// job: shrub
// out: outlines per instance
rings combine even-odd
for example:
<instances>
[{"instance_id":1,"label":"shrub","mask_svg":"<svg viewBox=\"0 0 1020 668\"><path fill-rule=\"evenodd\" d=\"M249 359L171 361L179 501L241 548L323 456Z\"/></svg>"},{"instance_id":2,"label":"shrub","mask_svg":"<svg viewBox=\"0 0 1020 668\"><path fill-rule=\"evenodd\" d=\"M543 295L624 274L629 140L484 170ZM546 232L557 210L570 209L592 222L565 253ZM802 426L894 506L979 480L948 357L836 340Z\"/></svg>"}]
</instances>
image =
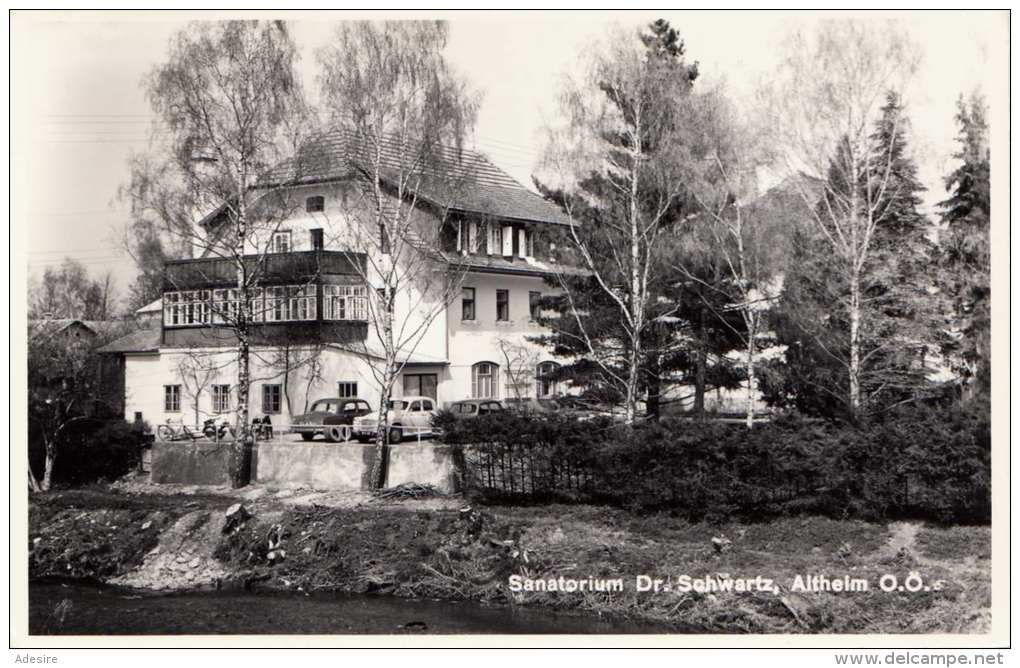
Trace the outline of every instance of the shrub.
<instances>
[{"instance_id":1,"label":"shrub","mask_svg":"<svg viewBox=\"0 0 1020 668\"><path fill-rule=\"evenodd\" d=\"M737 425L671 420L639 423L629 427L605 421L579 421L556 415L498 415L445 423L446 441L464 446L465 486L483 497L521 502L566 501L600 502L640 510L669 510L695 520L725 520L734 516L750 518L809 512L840 518L883 519L897 517L918 517L946 522L987 522L990 517L990 440L987 420L961 411L935 412L922 408L889 416L866 427L785 417L752 430Z\"/></svg>"},{"instance_id":2,"label":"shrub","mask_svg":"<svg viewBox=\"0 0 1020 668\"><path fill-rule=\"evenodd\" d=\"M142 432L129 423L119 418L105 420L91 419L82 421L70 426L63 432L54 469L54 484L73 485L118 478L137 466L144 441ZM30 463L41 478L45 454L41 436L30 434Z\"/></svg>"}]
</instances>

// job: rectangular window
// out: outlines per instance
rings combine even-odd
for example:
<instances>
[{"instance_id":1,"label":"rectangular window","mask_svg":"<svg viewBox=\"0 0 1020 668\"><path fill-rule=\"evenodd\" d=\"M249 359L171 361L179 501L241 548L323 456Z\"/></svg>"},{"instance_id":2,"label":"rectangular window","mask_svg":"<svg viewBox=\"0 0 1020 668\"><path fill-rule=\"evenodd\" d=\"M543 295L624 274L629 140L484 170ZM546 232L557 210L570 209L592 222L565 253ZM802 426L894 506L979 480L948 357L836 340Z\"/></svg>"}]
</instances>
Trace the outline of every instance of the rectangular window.
<instances>
[{"instance_id":1,"label":"rectangular window","mask_svg":"<svg viewBox=\"0 0 1020 668\"><path fill-rule=\"evenodd\" d=\"M215 324L232 323L237 322L238 310L238 293L237 289L218 289L212 291L212 303L211 322Z\"/></svg>"},{"instance_id":2,"label":"rectangular window","mask_svg":"<svg viewBox=\"0 0 1020 668\"><path fill-rule=\"evenodd\" d=\"M280 384L262 385L262 412L266 414L278 414L281 412L282 398L282 388Z\"/></svg>"},{"instance_id":3,"label":"rectangular window","mask_svg":"<svg viewBox=\"0 0 1020 668\"><path fill-rule=\"evenodd\" d=\"M304 286L296 286L288 287L287 291L289 306L290 320L315 320L317 316L316 297L316 289L314 285L308 285Z\"/></svg>"},{"instance_id":4,"label":"rectangular window","mask_svg":"<svg viewBox=\"0 0 1020 668\"><path fill-rule=\"evenodd\" d=\"M506 257L513 257L514 231L512 226L504 226L501 231L502 255Z\"/></svg>"},{"instance_id":5,"label":"rectangular window","mask_svg":"<svg viewBox=\"0 0 1020 668\"><path fill-rule=\"evenodd\" d=\"M497 321L509 321L509 291L504 289L496 289L496 303Z\"/></svg>"},{"instance_id":6,"label":"rectangular window","mask_svg":"<svg viewBox=\"0 0 1020 668\"><path fill-rule=\"evenodd\" d=\"M164 322L165 325L180 325L179 293L171 292L163 294Z\"/></svg>"},{"instance_id":7,"label":"rectangular window","mask_svg":"<svg viewBox=\"0 0 1020 668\"><path fill-rule=\"evenodd\" d=\"M249 311L254 322L262 322L265 318L265 313L264 290L260 287L249 291L251 298L249 302Z\"/></svg>"},{"instance_id":8,"label":"rectangular window","mask_svg":"<svg viewBox=\"0 0 1020 668\"><path fill-rule=\"evenodd\" d=\"M316 228L314 229L310 229L311 244L313 250L322 250L324 247L324 233L322 228Z\"/></svg>"},{"instance_id":9,"label":"rectangular window","mask_svg":"<svg viewBox=\"0 0 1020 668\"><path fill-rule=\"evenodd\" d=\"M272 234L271 253L287 253L292 250L291 237L291 233L288 229L287 231L278 231Z\"/></svg>"},{"instance_id":10,"label":"rectangular window","mask_svg":"<svg viewBox=\"0 0 1020 668\"><path fill-rule=\"evenodd\" d=\"M529 306L530 320L534 322L539 320L541 312L540 306L541 292L531 291L529 293Z\"/></svg>"},{"instance_id":11,"label":"rectangular window","mask_svg":"<svg viewBox=\"0 0 1020 668\"><path fill-rule=\"evenodd\" d=\"M212 310L211 296L212 292L208 290L195 290L197 291L168 292L163 295L164 305L164 324L171 326L209 324L212 320L211 314Z\"/></svg>"},{"instance_id":12,"label":"rectangular window","mask_svg":"<svg viewBox=\"0 0 1020 668\"><path fill-rule=\"evenodd\" d=\"M501 252L503 241L502 228L494 223L489 223L487 226L487 247L486 251L488 255L498 254Z\"/></svg>"},{"instance_id":13,"label":"rectangular window","mask_svg":"<svg viewBox=\"0 0 1020 668\"><path fill-rule=\"evenodd\" d=\"M367 300L367 290L366 286L346 285L323 285L324 318L330 320L352 320L363 321L367 320L368 305Z\"/></svg>"},{"instance_id":14,"label":"rectangular window","mask_svg":"<svg viewBox=\"0 0 1020 668\"><path fill-rule=\"evenodd\" d=\"M212 404L214 413L224 413L230 411L230 385L220 384L212 385Z\"/></svg>"},{"instance_id":15,"label":"rectangular window","mask_svg":"<svg viewBox=\"0 0 1020 668\"><path fill-rule=\"evenodd\" d=\"M438 388L438 374L404 374L403 379L403 393L405 397L414 396L426 396L438 400L437 390Z\"/></svg>"},{"instance_id":16,"label":"rectangular window","mask_svg":"<svg viewBox=\"0 0 1020 668\"><path fill-rule=\"evenodd\" d=\"M181 385L164 385L164 412L180 412L181 408Z\"/></svg>"},{"instance_id":17,"label":"rectangular window","mask_svg":"<svg viewBox=\"0 0 1020 668\"><path fill-rule=\"evenodd\" d=\"M474 222L470 222L468 226L468 251L472 253L477 253L479 244L478 223Z\"/></svg>"},{"instance_id":18,"label":"rectangular window","mask_svg":"<svg viewBox=\"0 0 1020 668\"><path fill-rule=\"evenodd\" d=\"M324 211L324 196L311 196L306 199L306 212L311 213L320 212Z\"/></svg>"},{"instance_id":19,"label":"rectangular window","mask_svg":"<svg viewBox=\"0 0 1020 668\"><path fill-rule=\"evenodd\" d=\"M518 257L525 258L529 256L528 251L527 253L528 247L527 240L528 234L526 229L520 228L517 235L518 245Z\"/></svg>"},{"instance_id":20,"label":"rectangular window","mask_svg":"<svg viewBox=\"0 0 1020 668\"><path fill-rule=\"evenodd\" d=\"M338 381L338 397L343 398L353 398L358 396L358 386L357 382L351 381Z\"/></svg>"},{"instance_id":21,"label":"rectangular window","mask_svg":"<svg viewBox=\"0 0 1020 668\"><path fill-rule=\"evenodd\" d=\"M475 306L475 289L470 287L464 287L462 294L462 321L473 321L476 319Z\"/></svg>"},{"instance_id":22,"label":"rectangular window","mask_svg":"<svg viewBox=\"0 0 1020 668\"><path fill-rule=\"evenodd\" d=\"M303 286L272 286L264 289L264 298L259 309L253 303L253 313L258 313L254 317L255 321L279 322L307 320L315 320L317 316L316 295L316 288L313 284Z\"/></svg>"},{"instance_id":23,"label":"rectangular window","mask_svg":"<svg viewBox=\"0 0 1020 668\"><path fill-rule=\"evenodd\" d=\"M285 321L289 319L287 302L284 298L285 294L285 287L275 286L265 288L264 313L266 322Z\"/></svg>"}]
</instances>

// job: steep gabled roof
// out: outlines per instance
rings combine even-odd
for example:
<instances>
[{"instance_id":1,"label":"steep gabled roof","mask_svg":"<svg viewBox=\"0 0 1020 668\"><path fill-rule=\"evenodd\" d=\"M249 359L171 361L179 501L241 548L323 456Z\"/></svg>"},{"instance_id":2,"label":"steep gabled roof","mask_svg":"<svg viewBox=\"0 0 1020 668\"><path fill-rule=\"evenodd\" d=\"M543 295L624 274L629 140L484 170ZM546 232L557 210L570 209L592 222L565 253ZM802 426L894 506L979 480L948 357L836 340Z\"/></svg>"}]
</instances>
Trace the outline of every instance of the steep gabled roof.
<instances>
[{"instance_id":1,"label":"steep gabled roof","mask_svg":"<svg viewBox=\"0 0 1020 668\"><path fill-rule=\"evenodd\" d=\"M393 188L400 178L423 199L442 208L505 219L563 225L570 224L569 218L556 206L530 191L494 164L481 152L447 146L436 146L428 151L427 157L414 164L408 164L409 154L418 157L419 151L404 151L393 137L385 137L377 142L343 131L334 131L311 139L296 158L287 161L270 172L262 181L263 185L301 185L344 179L356 174L368 174L376 162L374 158L378 149L381 178Z\"/></svg>"},{"instance_id":2,"label":"steep gabled roof","mask_svg":"<svg viewBox=\"0 0 1020 668\"><path fill-rule=\"evenodd\" d=\"M99 331L96 326L96 321L86 321L78 319L68 318L53 319L46 318L42 319L31 319L28 323L29 335L49 337L54 336L74 326L79 326L88 331L93 335L97 335Z\"/></svg>"}]
</instances>

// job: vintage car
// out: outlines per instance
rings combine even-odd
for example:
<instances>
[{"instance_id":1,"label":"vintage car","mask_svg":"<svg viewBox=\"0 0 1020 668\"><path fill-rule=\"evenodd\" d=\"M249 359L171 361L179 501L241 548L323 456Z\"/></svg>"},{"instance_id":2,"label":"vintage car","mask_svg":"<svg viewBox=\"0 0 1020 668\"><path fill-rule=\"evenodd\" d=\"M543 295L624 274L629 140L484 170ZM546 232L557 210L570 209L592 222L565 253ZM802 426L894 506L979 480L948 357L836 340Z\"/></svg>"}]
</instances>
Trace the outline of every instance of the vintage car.
<instances>
[{"instance_id":1,"label":"vintage car","mask_svg":"<svg viewBox=\"0 0 1020 668\"><path fill-rule=\"evenodd\" d=\"M389 401L387 405L388 443L398 443L406 436L432 436L432 419L436 412L436 401L430 397L420 396L409 396ZM353 423L353 436L360 442L367 442L375 438L378 430L378 421L376 413L356 417Z\"/></svg>"},{"instance_id":2,"label":"vintage car","mask_svg":"<svg viewBox=\"0 0 1020 668\"><path fill-rule=\"evenodd\" d=\"M368 402L359 398L326 398L315 401L312 405L310 412L293 417L290 431L301 435L303 440L310 441L318 434L323 434L328 442L344 442L350 440L352 433L352 425L356 418L373 413L372 409Z\"/></svg>"},{"instance_id":3,"label":"vintage car","mask_svg":"<svg viewBox=\"0 0 1020 668\"><path fill-rule=\"evenodd\" d=\"M506 412L506 408L500 401L491 399L468 399L451 403L448 409L455 419L469 419L483 415Z\"/></svg>"}]
</instances>

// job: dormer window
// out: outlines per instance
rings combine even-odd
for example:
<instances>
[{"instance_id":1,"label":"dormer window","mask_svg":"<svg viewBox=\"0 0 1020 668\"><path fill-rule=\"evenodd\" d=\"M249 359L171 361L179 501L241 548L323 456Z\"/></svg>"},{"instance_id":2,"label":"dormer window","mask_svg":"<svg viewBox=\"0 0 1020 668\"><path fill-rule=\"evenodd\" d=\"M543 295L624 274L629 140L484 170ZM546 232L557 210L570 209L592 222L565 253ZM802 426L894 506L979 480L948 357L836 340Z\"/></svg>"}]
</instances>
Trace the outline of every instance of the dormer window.
<instances>
[{"instance_id":1,"label":"dormer window","mask_svg":"<svg viewBox=\"0 0 1020 668\"><path fill-rule=\"evenodd\" d=\"M324 212L324 196L311 196L306 199L306 212L311 213Z\"/></svg>"},{"instance_id":2,"label":"dormer window","mask_svg":"<svg viewBox=\"0 0 1020 668\"><path fill-rule=\"evenodd\" d=\"M273 234L271 245L271 253L288 253L292 250L291 233L288 229L287 231L278 231Z\"/></svg>"}]
</instances>

